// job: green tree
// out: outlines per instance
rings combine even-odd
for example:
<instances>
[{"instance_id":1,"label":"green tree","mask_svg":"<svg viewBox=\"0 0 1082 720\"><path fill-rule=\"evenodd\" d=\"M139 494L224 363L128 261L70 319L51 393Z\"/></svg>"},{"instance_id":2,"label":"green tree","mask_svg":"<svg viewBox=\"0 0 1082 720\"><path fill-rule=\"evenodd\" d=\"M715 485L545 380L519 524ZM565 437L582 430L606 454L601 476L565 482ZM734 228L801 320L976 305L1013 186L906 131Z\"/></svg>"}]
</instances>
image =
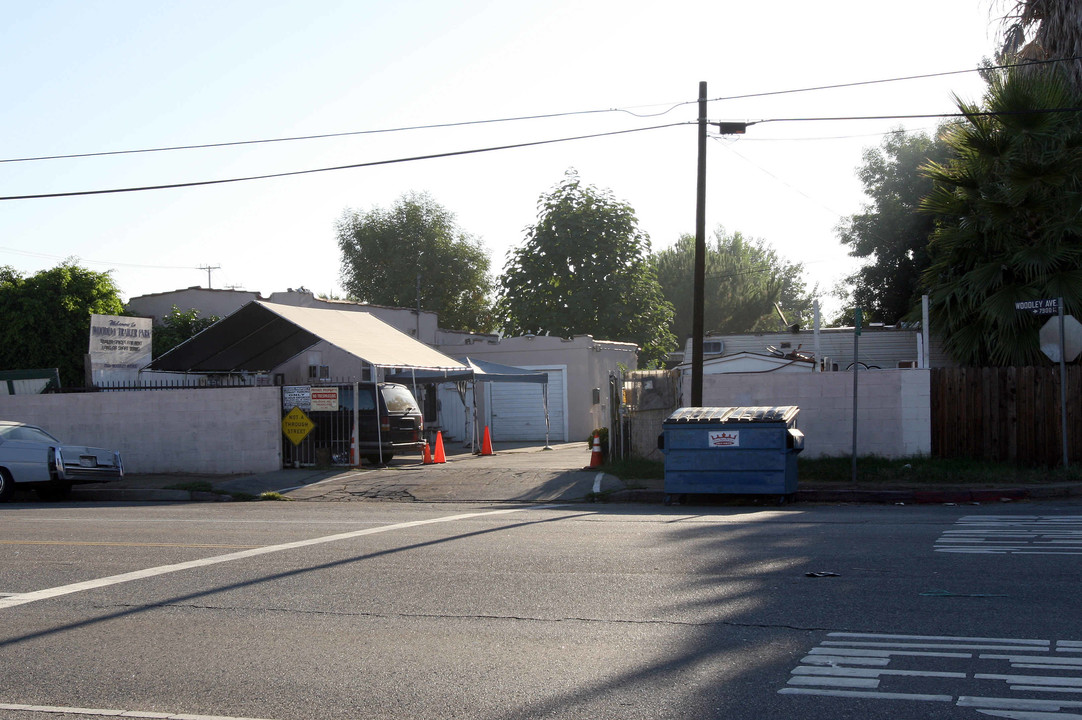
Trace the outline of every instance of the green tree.
<instances>
[{"instance_id":1,"label":"green tree","mask_svg":"<svg viewBox=\"0 0 1082 720\"><path fill-rule=\"evenodd\" d=\"M199 318L199 311L193 308L186 311L181 311L174 304L170 313L162 317L161 324L153 328L152 353L156 358L217 322L220 318L212 315L204 318Z\"/></svg>"},{"instance_id":2,"label":"green tree","mask_svg":"<svg viewBox=\"0 0 1082 720\"><path fill-rule=\"evenodd\" d=\"M946 350L963 365L1024 365L1044 362L1036 335L1040 320L1014 309L1015 301L1064 296L1068 312L1082 311L1082 122L1078 112L1046 112L1059 108L1077 108L1082 100L1066 80L1066 74L1049 67L1043 72L994 72L982 106L958 102L967 120L950 129L944 137L957 156L945 164L932 163L925 168L935 185L922 207L935 216L936 229L928 247L931 263L923 278L929 292L932 330L944 338Z\"/></svg>"},{"instance_id":3,"label":"green tree","mask_svg":"<svg viewBox=\"0 0 1082 720\"><path fill-rule=\"evenodd\" d=\"M569 337L576 334L589 334L598 339L634 342L640 346L640 364L644 366L659 362L676 344L670 329L673 309L663 295L649 259L649 237L640 230L633 210L628 204L616 201L609 191L582 184L576 172L569 169L560 184L539 199L537 223L527 229L524 245L510 251L500 284L499 307L504 319L504 330L512 334L535 333Z\"/></svg>"},{"instance_id":4,"label":"green tree","mask_svg":"<svg viewBox=\"0 0 1082 720\"><path fill-rule=\"evenodd\" d=\"M846 304L862 307L865 320L895 324L901 320L919 303L921 274L928 268L927 244L934 227L934 217L918 212L921 201L932 190L932 180L920 171L920 167L929 162L942 163L948 159L950 150L938 133L933 139L922 133L910 134L895 132L886 137L879 148L866 148L858 175L871 202L865 205L862 212L845 218L836 229L841 242L850 246L850 256L864 258L868 261L846 280L850 290Z\"/></svg>"},{"instance_id":5,"label":"green tree","mask_svg":"<svg viewBox=\"0 0 1082 720\"><path fill-rule=\"evenodd\" d=\"M739 231L729 235L719 226L705 249L704 327L706 334L737 333L777 329L780 320L773 304L778 303L783 309L789 322L806 324L811 315L813 299L802 280L803 265L784 262L762 239L746 239ZM673 330L678 340L685 340L692 334L693 316L693 286L695 236L685 234L671 247L658 251L653 258L664 296L675 308Z\"/></svg>"},{"instance_id":6,"label":"green tree","mask_svg":"<svg viewBox=\"0 0 1082 720\"><path fill-rule=\"evenodd\" d=\"M5 320L0 327L0 370L57 368L63 385L67 387L81 387L85 380L85 358L89 345L91 314L121 315L124 309L116 286L109 272L96 272L78 266L74 260L69 259L56 267L25 277L10 266L0 267L0 316Z\"/></svg>"},{"instance_id":7,"label":"green tree","mask_svg":"<svg viewBox=\"0 0 1082 720\"><path fill-rule=\"evenodd\" d=\"M442 327L483 332L493 329L494 321L491 295L495 286L489 274L490 260L481 242L458 228L454 215L424 193L411 193L402 196L390 210L374 208L366 212L346 212L337 224L338 243L342 254L341 275L343 286L352 299L373 304L403 307L417 307L436 312Z\"/></svg>"}]
</instances>

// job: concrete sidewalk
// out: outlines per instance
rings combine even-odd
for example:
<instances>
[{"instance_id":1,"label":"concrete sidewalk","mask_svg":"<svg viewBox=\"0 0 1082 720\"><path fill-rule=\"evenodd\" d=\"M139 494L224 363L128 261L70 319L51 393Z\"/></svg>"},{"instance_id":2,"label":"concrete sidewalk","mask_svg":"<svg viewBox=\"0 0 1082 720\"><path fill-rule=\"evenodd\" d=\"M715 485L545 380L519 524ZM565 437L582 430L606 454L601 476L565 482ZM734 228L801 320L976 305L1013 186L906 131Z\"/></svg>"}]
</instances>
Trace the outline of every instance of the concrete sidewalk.
<instances>
[{"instance_id":1,"label":"concrete sidewalk","mask_svg":"<svg viewBox=\"0 0 1082 720\"><path fill-rule=\"evenodd\" d=\"M118 482L73 487L73 501L130 502L217 502L257 498L265 493L278 493L292 500L315 502L379 501L418 502L574 502L593 501L662 504L666 499L663 478L622 482L618 478L588 469L591 455L584 442L557 444L547 451L535 445L498 444L494 456L479 456L456 444L445 446L446 464L422 465L419 456L397 457L385 466L283 469L245 476L157 475L130 475ZM948 485L934 486L925 485L873 487L842 482L799 482L795 502L905 504L980 503L1082 497L1082 483L988 487ZM706 502L772 502L772 497L717 496L711 499L692 496L690 504Z\"/></svg>"}]
</instances>

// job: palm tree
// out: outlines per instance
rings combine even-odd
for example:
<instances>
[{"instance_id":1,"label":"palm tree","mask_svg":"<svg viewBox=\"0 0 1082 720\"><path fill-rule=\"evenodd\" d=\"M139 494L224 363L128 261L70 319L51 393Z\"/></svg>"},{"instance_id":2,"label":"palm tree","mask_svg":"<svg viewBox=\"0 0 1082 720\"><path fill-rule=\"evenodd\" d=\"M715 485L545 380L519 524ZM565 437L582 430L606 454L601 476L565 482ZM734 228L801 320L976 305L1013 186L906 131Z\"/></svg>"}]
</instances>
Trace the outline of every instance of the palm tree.
<instances>
[{"instance_id":1,"label":"palm tree","mask_svg":"<svg viewBox=\"0 0 1082 720\"><path fill-rule=\"evenodd\" d=\"M1010 9L1003 19L1004 24L1002 47L998 57L1001 64L1020 60L1041 61L1059 58L1072 60L1061 63L1069 78L1069 82L1076 92L1082 92L1082 60L1077 59L1082 55L1082 3L1077 0L1009 0Z\"/></svg>"},{"instance_id":2,"label":"palm tree","mask_svg":"<svg viewBox=\"0 0 1082 720\"><path fill-rule=\"evenodd\" d=\"M1026 365L1044 362L1037 340L1038 319L1014 310L1015 301L1063 296L1068 311L1082 311L1082 120L1077 112L1046 112L1080 106L1080 97L1063 73L1044 66L1043 72L1014 70L992 74L983 107L958 101L966 121L946 128L944 139L957 155L945 164L930 163L922 169L933 179L933 190L922 203L922 210L935 214L936 226L928 246L931 263L922 278L930 296L932 328L943 337L947 351L962 365Z\"/></svg>"}]
</instances>

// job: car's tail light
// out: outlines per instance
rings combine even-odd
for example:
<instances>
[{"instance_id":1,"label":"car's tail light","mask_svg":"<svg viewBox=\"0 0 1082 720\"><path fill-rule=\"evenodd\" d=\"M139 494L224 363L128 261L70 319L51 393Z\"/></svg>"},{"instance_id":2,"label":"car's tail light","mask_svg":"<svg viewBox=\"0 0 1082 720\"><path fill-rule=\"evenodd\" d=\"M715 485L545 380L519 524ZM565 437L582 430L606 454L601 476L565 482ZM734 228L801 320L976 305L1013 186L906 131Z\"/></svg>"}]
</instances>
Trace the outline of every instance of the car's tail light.
<instances>
[{"instance_id":1,"label":"car's tail light","mask_svg":"<svg viewBox=\"0 0 1082 720\"><path fill-rule=\"evenodd\" d=\"M390 426L390 418L387 416L381 416L380 421L380 426L382 431L390 432Z\"/></svg>"}]
</instances>

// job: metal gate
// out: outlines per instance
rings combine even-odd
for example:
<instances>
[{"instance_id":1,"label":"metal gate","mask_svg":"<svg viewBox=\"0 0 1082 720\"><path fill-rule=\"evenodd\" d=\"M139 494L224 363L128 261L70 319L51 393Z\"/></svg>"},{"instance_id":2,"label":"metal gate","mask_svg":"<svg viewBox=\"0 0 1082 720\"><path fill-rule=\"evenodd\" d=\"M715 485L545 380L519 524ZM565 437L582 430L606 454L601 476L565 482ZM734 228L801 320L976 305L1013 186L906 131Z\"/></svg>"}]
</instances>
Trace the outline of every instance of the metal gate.
<instances>
[{"instance_id":1,"label":"metal gate","mask_svg":"<svg viewBox=\"0 0 1082 720\"><path fill-rule=\"evenodd\" d=\"M354 383L305 386L282 386L283 446L283 467L334 466L348 466L352 464L350 448L352 441ZM311 429L298 444L294 442L289 427L290 419L295 419L298 424L293 427L304 427L303 419L295 414L295 409L303 413L311 425Z\"/></svg>"}]
</instances>

